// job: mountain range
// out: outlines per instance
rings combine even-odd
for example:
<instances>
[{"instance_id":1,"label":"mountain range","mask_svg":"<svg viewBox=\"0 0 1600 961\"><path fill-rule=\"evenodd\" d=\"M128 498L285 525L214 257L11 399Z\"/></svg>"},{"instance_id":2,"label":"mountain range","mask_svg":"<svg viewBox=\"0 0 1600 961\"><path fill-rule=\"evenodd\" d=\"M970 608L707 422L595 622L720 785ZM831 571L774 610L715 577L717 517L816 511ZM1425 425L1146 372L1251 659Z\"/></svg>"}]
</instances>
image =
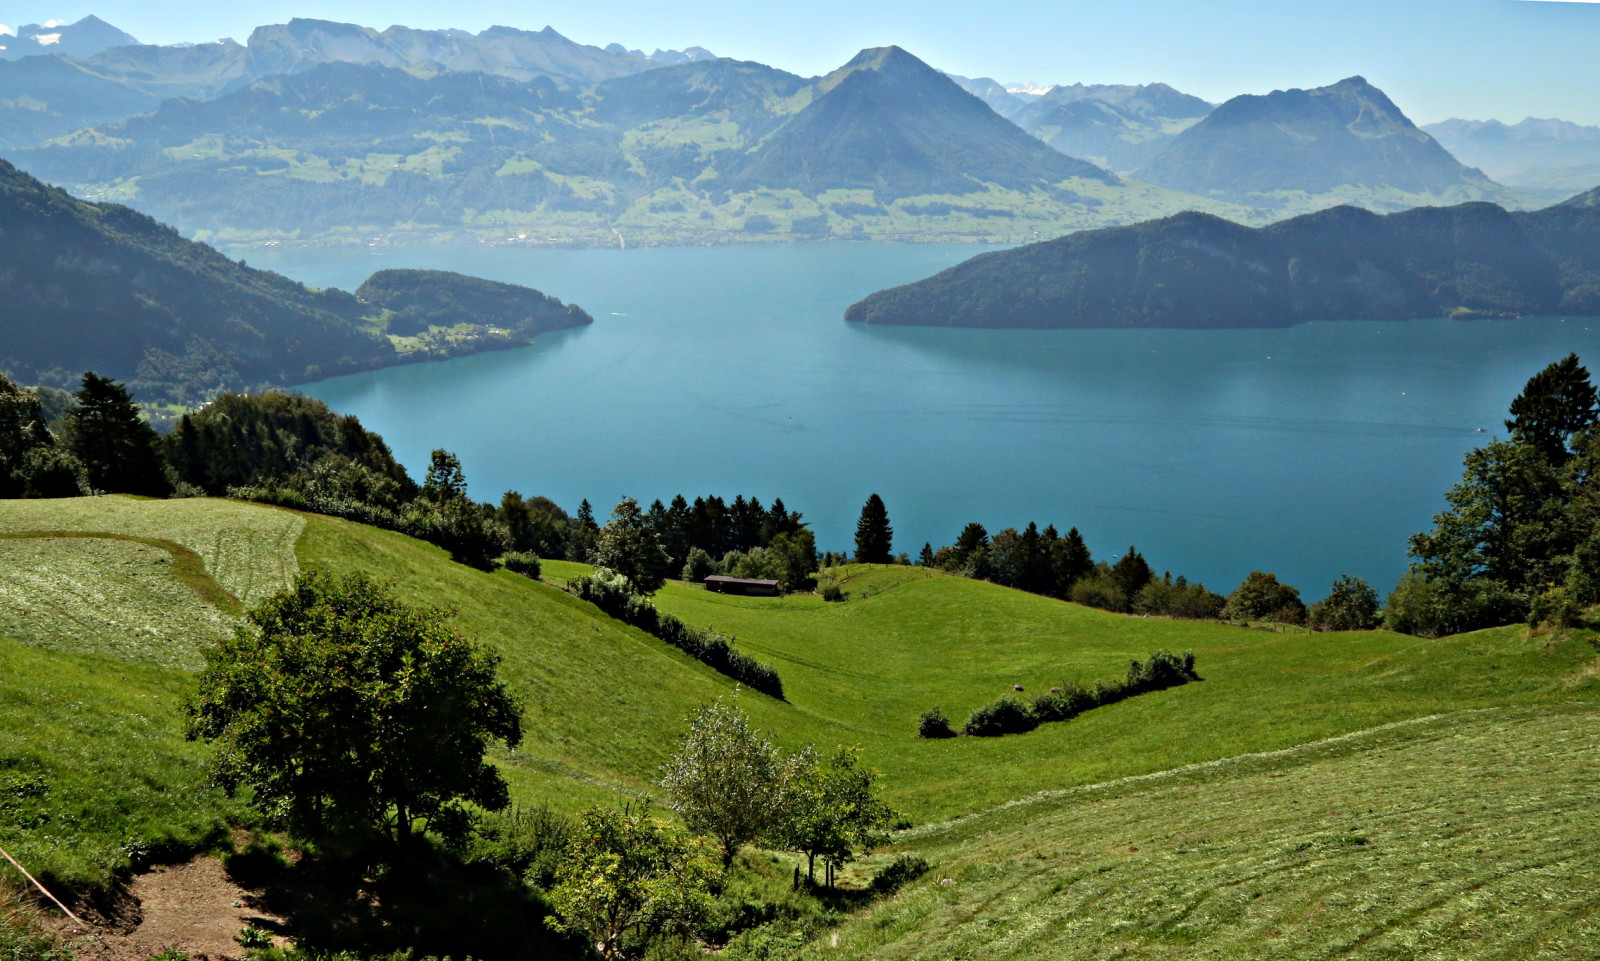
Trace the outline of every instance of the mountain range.
<instances>
[{"instance_id":1,"label":"mountain range","mask_svg":"<svg viewBox=\"0 0 1600 961\"><path fill-rule=\"evenodd\" d=\"M1083 232L1052 241L981 255L925 280L873 294L847 309L846 320L872 324L999 328L1218 328L1279 327L1312 320L1397 320L1433 316L1501 316L1519 313L1600 315L1600 187L1551 207L1531 212L1510 212L1488 202L1421 208L1385 215L1343 205L1255 229L1195 212L1131 226Z\"/></svg>"},{"instance_id":2,"label":"mountain range","mask_svg":"<svg viewBox=\"0 0 1600 961\"><path fill-rule=\"evenodd\" d=\"M1582 125L1555 119L1527 118L1513 126L1496 121L1475 121L1452 119L1422 127L1460 160L1482 169L1489 177L1523 191L1557 199L1600 183L1600 127Z\"/></svg>"},{"instance_id":3,"label":"mountain range","mask_svg":"<svg viewBox=\"0 0 1600 961\"><path fill-rule=\"evenodd\" d=\"M1343 203L1384 211L1478 200L1525 208L1542 203L1465 166L1361 77L1320 88L1233 98L1219 107L1163 84L1058 86L1026 94L991 80L945 76L897 46L866 50L826 77L804 78L761 64L716 58L702 48L651 52L577 44L551 29L423 30L298 19L256 29L246 41L180 47L114 46L82 58L35 55L0 63L0 148L20 167L86 197L135 205L197 238L218 242L404 242L447 239L503 243L687 243L824 238L1019 242L1197 209L1251 225Z\"/></svg>"},{"instance_id":4,"label":"mountain range","mask_svg":"<svg viewBox=\"0 0 1600 961\"><path fill-rule=\"evenodd\" d=\"M585 87L548 75L529 79L431 68L334 61L264 78L216 98L167 100L150 113L74 132L11 156L33 173L90 197L134 204L205 240L467 237L592 243L611 241L620 230L642 243L825 236L1023 240L1198 206L1220 213L1243 214L1227 205L1127 182L1092 164L1063 155L1001 117L908 52L891 47L865 51L825 77L806 79L756 63L704 59L610 77ZM346 35L349 44L373 44L371 31ZM316 42L326 52L336 37Z\"/></svg>"},{"instance_id":5,"label":"mountain range","mask_svg":"<svg viewBox=\"0 0 1600 961\"><path fill-rule=\"evenodd\" d=\"M539 332L591 322L586 314L527 288L435 272L383 271L361 297L335 289L313 290L277 274L249 268L126 206L85 203L0 161L0 321L0 369L25 383L72 387L84 369L129 381L145 403L199 404L219 392L280 385L450 353L518 345Z\"/></svg>"},{"instance_id":6,"label":"mountain range","mask_svg":"<svg viewBox=\"0 0 1600 961\"><path fill-rule=\"evenodd\" d=\"M1040 92L1022 92L989 78L972 79L952 75L952 79L1000 114L1059 151L1120 173L1129 173L1159 155L1175 136L1208 114L1215 105L1161 83L1138 85L1078 83L1052 86Z\"/></svg>"}]
</instances>

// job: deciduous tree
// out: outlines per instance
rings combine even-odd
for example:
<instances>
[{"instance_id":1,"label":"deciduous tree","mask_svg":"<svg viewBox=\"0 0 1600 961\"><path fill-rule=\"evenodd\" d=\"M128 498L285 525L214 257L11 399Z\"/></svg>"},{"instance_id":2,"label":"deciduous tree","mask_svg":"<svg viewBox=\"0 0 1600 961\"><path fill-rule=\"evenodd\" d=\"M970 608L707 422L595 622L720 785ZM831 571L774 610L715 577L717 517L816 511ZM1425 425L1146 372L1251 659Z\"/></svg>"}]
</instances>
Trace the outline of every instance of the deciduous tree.
<instances>
[{"instance_id":1,"label":"deciduous tree","mask_svg":"<svg viewBox=\"0 0 1600 961\"><path fill-rule=\"evenodd\" d=\"M652 943L668 935L689 933L713 905L711 891L721 877L714 858L703 841L687 837L651 815L648 799L641 799L622 811L594 807L583 815L559 867L549 899L555 913L547 922L556 930L583 934L603 959L642 956Z\"/></svg>"},{"instance_id":2,"label":"deciduous tree","mask_svg":"<svg viewBox=\"0 0 1600 961\"><path fill-rule=\"evenodd\" d=\"M662 782L673 808L691 829L715 839L721 848L723 865L729 866L741 848L770 831L784 803L784 778L780 755L769 738L753 730L748 719L735 700L721 698L696 710L688 719L689 727L662 770Z\"/></svg>"},{"instance_id":3,"label":"deciduous tree","mask_svg":"<svg viewBox=\"0 0 1600 961\"><path fill-rule=\"evenodd\" d=\"M372 836L385 836L394 851L404 852L416 833L431 829L452 841L463 837L470 825L464 803L497 810L508 803L507 786L484 755L493 740L516 746L521 736L519 703L496 675L498 659L450 628L444 611L406 606L363 574L340 577L312 570L250 612L232 639L205 651L198 692L187 704L187 736L213 743L212 777L229 792L248 784L256 805L272 820L297 835L341 850L364 846Z\"/></svg>"}]
</instances>

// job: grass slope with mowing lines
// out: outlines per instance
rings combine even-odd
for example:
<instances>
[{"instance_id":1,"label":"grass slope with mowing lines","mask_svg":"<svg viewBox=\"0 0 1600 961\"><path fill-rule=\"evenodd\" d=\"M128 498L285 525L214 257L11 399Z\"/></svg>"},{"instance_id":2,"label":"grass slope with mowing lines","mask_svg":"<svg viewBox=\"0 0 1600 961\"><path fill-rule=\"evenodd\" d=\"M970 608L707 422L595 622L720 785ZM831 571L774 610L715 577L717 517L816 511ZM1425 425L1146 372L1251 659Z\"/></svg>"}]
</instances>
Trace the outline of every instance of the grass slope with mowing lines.
<instances>
[{"instance_id":1,"label":"grass slope with mowing lines","mask_svg":"<svg viewBox=\"0 0 1600 961\"><path fill-rule=\"evenodd\" d=\"M122 534L139 538L172 541L198 553L211 577L246 605L254 604L290 584L298 569L293 548L306 520L294 512L266 510L246 503L215 499L150 500L116 495L91 498L0 501L0 533L63 531Z\"/></svg>"},{"instance_id":2,"label":"grass slope with mowing lines","mask_svg":"<svg viewBox=\"0 0 1600 961\"><path fill-rule=\"evenodd\" d=\"M86 535L40 536L0 534L0 568L7 572L0 582L0 634L30 645L72 653L102 653L128 660L147 660L192 671L200 666L199 648L225 640L234 628L240 604L211 580L196 554L170 542L148 542L128 537Z\"/></svg>"},{"instance_id":3,"label":"grass slope with mowing lines","mask_svg":"<svg viewBox=\"0 0 1600 961\"><path fill-rule=\"evenodd\" d=\"M900 843L935 862L934 870L899 896L847 921L827 944L813 945L805 957L896 959L1168 958L1411 959L1595 957L1600 933L1600 837L1592 829L1600 807L1594 788L1594 758L1600 747L1600 713L1590 706L1546 710L1508 709L1462 712L1287 752L1013 805L914 832Z\"/></svg>"}]
</instances>

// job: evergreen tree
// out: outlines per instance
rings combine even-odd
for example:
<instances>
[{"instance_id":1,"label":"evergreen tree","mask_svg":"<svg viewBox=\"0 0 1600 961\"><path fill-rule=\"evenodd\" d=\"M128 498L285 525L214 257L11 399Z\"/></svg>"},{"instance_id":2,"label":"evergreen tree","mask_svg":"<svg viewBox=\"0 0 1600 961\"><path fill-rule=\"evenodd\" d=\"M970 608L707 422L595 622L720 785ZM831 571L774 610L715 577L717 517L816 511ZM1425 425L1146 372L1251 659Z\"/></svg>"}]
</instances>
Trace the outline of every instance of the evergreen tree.
<instances>
[{"instance_id":1,"label":"evergreen tree","mask_svg":"<svg viewBox=\"0 0 1600 961\"><path fill-rule=\"evenodd\" d=\"M164 497L170 490L165 474L158 435L141 417L129 391L121 384L91 372L84 375L81 389L75 393L79 405L67 415L68 447L85 468L89 484L96 490Z\"/></svg>"},{"instance_id":2,"label":"evergreen tree","mask_svg":"<svg viewBox=\"0 0 1600 961\"><path fill-rule=\"evenodd\" d=\"M884 502L878 494L872 493L863 506L856 530L856 561L868 563L891 563L893 559L892 548L892 529Z\"/></svg>"},{"instance_id":3,"label":"evergreen tree","mask_svg":"<svg viewBox=\"0 0 1600 961\"><path fill-rule=\"evenodd\" d=\"M1126 596L1131 599L1153 579L1153 572L1148 564L1132 545L1127 552L1112 568L1112 573Z\"/></svg>"},{"instance_id":4,"label":"evergreen tree","mask_svg":"<svg viewBox=\"0 0 1600 961\"><path fill-rule=\"evenodd\" d=\"M983 524L975 522L967 524L958 536L953 547L953 561L956 568L964 567L977 551L988 548L990 544L989 534Z\"/></svg>"},{"instance_id":5,"label":"evergreen tree","mask_svg":"<svg viewBox=\"0 0 1600 961\"><path fill-rule=\"evenodd\" d=\"M1057 597L1067 597L1075 583L1090 574L1094 569L1094 562L1084 539L1076 527L1072 527L1066 536L1054 545L1052 565L1055 582L1053 592Z\"/></svg>"},{"instance_id":6,"label":"evergreen tree","mask_svg":"<svg viewBox=\"0 0 1600 961\"><path fill-rule=\"evenodd\" d=\"M1567 460L1569 443L1573 435L1594 426L1597 421L1597 392L1576 354L1569 354L1565 359L1551 364L1530 379L1510 407L1511 418L1504 422L1515 440L1528 444L1553 461L1560 463Z\"/></svg>"},{"instance_id":7,"label":"evergreen tree","mask_svg":"<svg viewBox=\"0 0 1600 961\"><path fill-rule=\"evenodd\" d=\"M931 546L931 542L926 542L919 555L918 566L929 567L933 566L935 557L934 552Z\"/></svg>"}]
</instances>

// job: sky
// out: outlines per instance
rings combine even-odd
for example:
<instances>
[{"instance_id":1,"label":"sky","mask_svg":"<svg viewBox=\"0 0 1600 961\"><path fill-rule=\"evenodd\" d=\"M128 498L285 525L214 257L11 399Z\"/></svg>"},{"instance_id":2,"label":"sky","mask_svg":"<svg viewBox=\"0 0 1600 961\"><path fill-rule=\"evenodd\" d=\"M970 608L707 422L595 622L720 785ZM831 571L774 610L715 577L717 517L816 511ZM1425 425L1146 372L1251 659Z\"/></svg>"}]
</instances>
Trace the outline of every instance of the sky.
<instances>
[{"instance_id":1,"label":"sky","mask_svg":"<svg viewBox=\"0 0 1600 961\"><path fill-rule=\"evenodd\" d=\"M229 36L243 42L255 26L305 16L383 28L396 22L418 28L552 27L573 40L602 46L613 41L647 51L701 45L722 56L754 60L807 76L828 72L865 47L896 44L952 74L1041 83L1138 83L1160 81L1218 103L1237 94L1319 86L1359 73L1387 92L1414 121L1426 123L1453 117L1515 121L1532 115L1600 125L1600 2L1581 0L1021 0L992 4L958 0L810 0L806 3L721 0L634 0L541 4L512 0L263 0L249 5L200 0L0 0L0 22L12 25L75 20L92 13L149 43L198 42Z\"/></svg>"}]
</instances>

